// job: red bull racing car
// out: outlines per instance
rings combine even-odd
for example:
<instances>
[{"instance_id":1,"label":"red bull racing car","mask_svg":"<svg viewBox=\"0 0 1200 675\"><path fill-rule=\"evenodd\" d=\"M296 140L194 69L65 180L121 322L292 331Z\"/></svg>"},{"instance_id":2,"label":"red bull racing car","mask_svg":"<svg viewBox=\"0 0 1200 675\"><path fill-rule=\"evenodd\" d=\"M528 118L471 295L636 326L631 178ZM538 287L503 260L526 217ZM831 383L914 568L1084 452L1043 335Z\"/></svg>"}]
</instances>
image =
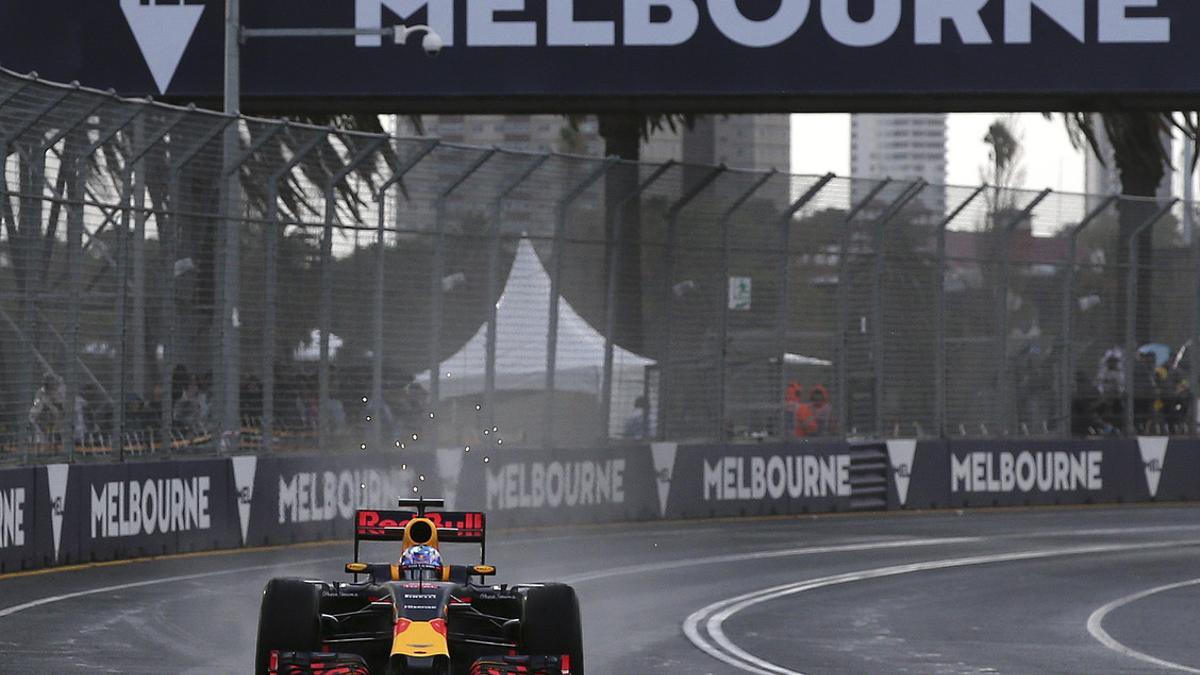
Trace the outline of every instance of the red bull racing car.
<instances>
[{"instance_id":1,"label":"red bull racing car","mask_svg":"<svg viewBox=\"0 0 1200 675\"><path fill-rule=\"evenodd\" d=\"M478 512L429 511L443 508L443 500L400 500L400 510L358 510L355 515L354 559L344 569L355 578L349 582L277 578L267 583L262 600L257 637L255 673L259 675L509 675L583 675L582 635L577 597L572 587L554 583L491 585L484 580L497 571L486 563L485 515ZM403 555L398 563L369 563L358 560L361 541L394 541L403 543ZM480 563L472 565L443 564L440 547L446 543L468 543L480 546Z\"/></svg>"}]
</instances>

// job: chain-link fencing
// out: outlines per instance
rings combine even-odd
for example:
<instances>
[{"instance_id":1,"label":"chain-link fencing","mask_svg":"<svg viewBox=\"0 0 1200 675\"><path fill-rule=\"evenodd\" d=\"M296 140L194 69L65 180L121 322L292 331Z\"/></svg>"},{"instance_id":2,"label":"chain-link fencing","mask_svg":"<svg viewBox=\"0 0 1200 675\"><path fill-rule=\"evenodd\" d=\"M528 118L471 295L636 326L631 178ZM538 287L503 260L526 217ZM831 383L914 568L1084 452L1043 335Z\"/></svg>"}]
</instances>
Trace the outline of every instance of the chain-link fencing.
<instances>
[{"instance_id":1,"label":"chain-link fencing","mask_svg":"<svg viewBox=\"0 0 1200 675\"><path fill-rule=\"evenodd\" d=\"M914 437L1196 434L1197 365L1189 348L1200 331L1200 246L1191 235L1198 205L1112 197L755 172L673 163L661 165L465 146L222 115L134 100L0 72L0 138L6 158L0 198L0 460L21 461L105 459L154 453L461 447L488 453L507 445L569 447L646 440L740 441L835 436Z\"/></svg>"}]
</instances>

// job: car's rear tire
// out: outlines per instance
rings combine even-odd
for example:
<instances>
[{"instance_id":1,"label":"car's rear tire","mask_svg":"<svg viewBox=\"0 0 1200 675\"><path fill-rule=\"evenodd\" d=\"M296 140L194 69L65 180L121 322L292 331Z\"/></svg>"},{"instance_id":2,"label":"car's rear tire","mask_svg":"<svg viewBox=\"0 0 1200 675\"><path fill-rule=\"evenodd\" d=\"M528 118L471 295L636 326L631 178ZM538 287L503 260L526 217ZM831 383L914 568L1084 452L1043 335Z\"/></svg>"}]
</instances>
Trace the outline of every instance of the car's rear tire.
<instances>
[{"instance_id":1,"label":"car's rear tire","mask_svg":"<svg viewBox=\"0 0 1200 675\"><path fill-rule=\"evenodd\" d=\"M520 648L522 652L534 655L569 655L571 675L582 675L584 671L583 663L582 632L578 599L573 588L563 584L546 584L542 586L528 588L522 612Z\"/></svg>"},{"instance_id":2,"label":"car's rear tire","mask_svg":"<svg viewBox=\"0 0 1200 675\"><path fill-rule=\"evenodd\" d=\"M271 650L285 651L310 652L319 650L320 612L320 589L310 583L297 579L271 579L265 587L260 609L255 660L255 675L267 675Z\"/></svg>"}]
</instances>

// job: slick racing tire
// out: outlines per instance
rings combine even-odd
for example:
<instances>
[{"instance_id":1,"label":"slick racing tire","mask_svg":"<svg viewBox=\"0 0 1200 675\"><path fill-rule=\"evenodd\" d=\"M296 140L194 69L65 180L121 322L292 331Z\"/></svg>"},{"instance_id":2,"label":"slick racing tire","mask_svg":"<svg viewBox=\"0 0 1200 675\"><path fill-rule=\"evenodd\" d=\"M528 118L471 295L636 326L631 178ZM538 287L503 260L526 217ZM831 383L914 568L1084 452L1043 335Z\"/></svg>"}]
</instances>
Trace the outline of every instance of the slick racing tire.
<instances>
[{"instance_id":1,"label":"slick racing tire","mask_svg":"<svg viewBox=\"0 0 1200 675\"><path fill-rule=\"evenodd\" d=\"M271 579L265 587L260 610L255 659L255 675L267 675L271 650L311 652L319 650L320 590L314 585L298 579Z\"/></svg>"},{"instance_id":2,"label":"slick racing tire","mask_svg":"<svg viewBox=\"0 0 1200 675\"><path fill-rule=\"evenodd\" d=\"M527 590L521 619L519 647L521 652L534 655L570 655L570 675L584 675L583 661L582 634L578 599L573 588L562 584L546 584L539 587L532 587Z\"/></svg>"}]
</instances>

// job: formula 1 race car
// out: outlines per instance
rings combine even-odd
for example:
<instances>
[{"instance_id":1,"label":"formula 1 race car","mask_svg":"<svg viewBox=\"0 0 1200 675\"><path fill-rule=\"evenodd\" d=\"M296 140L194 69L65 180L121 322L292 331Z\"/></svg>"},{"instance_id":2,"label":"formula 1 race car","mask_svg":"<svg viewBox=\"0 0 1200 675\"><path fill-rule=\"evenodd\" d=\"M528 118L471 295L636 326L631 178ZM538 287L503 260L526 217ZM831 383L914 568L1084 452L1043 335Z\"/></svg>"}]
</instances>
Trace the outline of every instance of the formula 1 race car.
<instances>
[{"instance_id":1,"label":"formula 1 race car","mask_svg":"<svg viewBox=\"0 0 1200 675\"><path fill-rule=\"evenodd\" d=\"M342 675L583 675L582 636L578 600L572 587L555 583L489 585L483 582L497 571L486 563L485 514L477 512L426 511L444 507L443 500L399 499L400 510L358 510L355 515L354 559L344 569L355 577L351 583L282 578L269 580L261 602L254 672L259 675L337 674ZM399 563L368 563L358 561L361 541L402 541L405 553ZM440 546L446 543L478 543L481 563L474 565L441 565Z\"/></svg>"}]
</instances>

